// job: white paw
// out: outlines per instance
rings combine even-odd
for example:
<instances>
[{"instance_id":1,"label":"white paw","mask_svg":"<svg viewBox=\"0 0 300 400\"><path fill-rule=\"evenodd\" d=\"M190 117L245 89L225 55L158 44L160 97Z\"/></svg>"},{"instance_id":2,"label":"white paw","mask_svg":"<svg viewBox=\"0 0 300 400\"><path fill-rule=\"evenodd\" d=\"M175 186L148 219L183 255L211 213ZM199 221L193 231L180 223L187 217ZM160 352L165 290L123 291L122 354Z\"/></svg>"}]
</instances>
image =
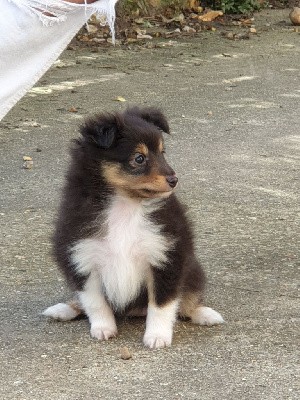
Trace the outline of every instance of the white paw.
<instances>
[{"instance_id":1,"label":"white paw","mask_svg":"<svg viewBox=\"0 0 300 400\"><path fill-rule=\"evenodd\" d=\"M192 316L192 322L197 324L210 326L224 323L224 319L222 318L221 314L209 307L202 306L197 308L194 312Z\"/></svg>"},{"instance_id":2,"label":"white paw","mask_svg":"<svg viewBox=\"0 0 300 400\"><path fill-rule=\"evenodd\" d=\"M112 337L115 337L117 334L117 327L114 325L111 326L99 324L92 324L91 327L90 331L91 337L92 337L99 340L107 340Z\"/></svg>"},{"instance_id":3,"label":"white paw","mask_svg":"<svg viewBox=\"0 0 300 400\"><path fill-rule=\"evenodd\" d=\"M80 313L81 312L73 308L69 305L64 303L59 303L55 305L47 308L47 309L43 311L42 315L58 320L65 321L71 320L77 317Z\"/></svg>"},{"instance_id":4,"label":"white paw","mask_svg":"<svg viewBox=\"0 0 300 400\"><path fill-rule=\"evenodd\" d=\"M172 341L172 333L168 335L156 334L149 334L146 332L144 336L143 341L144 345L152 349L154 349L163 348L171 345Z\"/></svg>"}]
</instances>

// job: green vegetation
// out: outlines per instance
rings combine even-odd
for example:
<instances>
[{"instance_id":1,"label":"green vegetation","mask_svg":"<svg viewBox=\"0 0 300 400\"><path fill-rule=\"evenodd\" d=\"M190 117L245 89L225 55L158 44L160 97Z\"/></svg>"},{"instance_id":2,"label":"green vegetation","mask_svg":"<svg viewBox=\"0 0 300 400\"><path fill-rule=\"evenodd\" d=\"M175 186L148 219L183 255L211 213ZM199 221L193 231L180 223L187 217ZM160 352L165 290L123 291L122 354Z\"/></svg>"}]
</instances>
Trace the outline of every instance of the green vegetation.
<instances>
[{"instance_id":1,"label":"green vegetation","mask_svg":"<svg viewBox=\"0 0 300 400\"><path fill-rule=\"evenodd\" d=\"M234 13L243 14L247 14L260 9L261 7L261 3L256 0L221 0L217 2L216 3L216 8L220 8L224 13L231 14L236 14Z\"/></svg>"}]
</instances>

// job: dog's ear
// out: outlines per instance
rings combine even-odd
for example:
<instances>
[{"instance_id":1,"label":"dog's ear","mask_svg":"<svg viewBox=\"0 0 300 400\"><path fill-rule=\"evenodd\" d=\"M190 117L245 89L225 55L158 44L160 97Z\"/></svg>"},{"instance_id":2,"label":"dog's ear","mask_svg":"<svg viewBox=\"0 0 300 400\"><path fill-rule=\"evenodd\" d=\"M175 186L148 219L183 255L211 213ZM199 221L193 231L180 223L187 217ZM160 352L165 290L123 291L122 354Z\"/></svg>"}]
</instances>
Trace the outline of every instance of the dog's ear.
<instances>
[{"instance_id":1,"label":"dog's ear","mask_svg":"<svg viewBox=\"0 0 300 400\"><path fill-rule=\"evenodd\" d=\"M89 119L81 126L80 131L83 137L89 141L97 144L100 148L104 149L108 149L114 146L117 139L120 128L121 123L120 119L117 115L111 114L102 114Z\"/></svg>"},{"instance_id":2,"label":"dog's ear","mask_svg":"<svg viewBox=\"0 0 300 400\"><path fill-rule=\"evenodd\" d=\"M170 132L170 128L166 118L162 112L158 109L154 108L145 108L141 109L137 107L135 107L128 110L127 109L127 113L131 115L135 115L153 124L164 132L168 133L169 134Z\"/></svg>"}]
</instances>

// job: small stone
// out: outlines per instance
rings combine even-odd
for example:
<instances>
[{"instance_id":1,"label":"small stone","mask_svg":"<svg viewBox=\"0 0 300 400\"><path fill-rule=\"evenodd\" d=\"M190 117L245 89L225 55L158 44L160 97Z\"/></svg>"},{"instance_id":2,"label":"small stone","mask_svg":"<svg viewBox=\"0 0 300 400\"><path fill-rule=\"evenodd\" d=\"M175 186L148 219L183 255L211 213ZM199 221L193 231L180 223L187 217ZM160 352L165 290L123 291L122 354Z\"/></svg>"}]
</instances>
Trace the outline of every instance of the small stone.
<instances>
[{"instance_id":1,"label":"small stone","mask_svg":"<svg viewBox=\"0 0 300 400\"><path fill-rule=\"evenodd\" d=\"M300 25L300 7L294 7L292 11L291 11L289 15L290 19L294 26L295 25Z\"/></svg>"},{"instance_id":2,"label":"small stone","mask_svg":"<svg viewBox=\"0 0 300 400\"><path fill-rule=\"evenodd\" d=\"M78 111L75 107L71 107L68 111L73 113L77 113Z\"/></svg>"},{"instance_id":3,"label":"small stone","mask_svg":"<svg viewBox=\"0 0 300 400\"><path fill-rule=\"evenodd\" d=\"M126 360L128 360L132 358L132 355L129 350L127 346L124 346L120 348L120 353L121 359Z\"/></svg>"},{"instance_id":4,"label":"small stone","mask_svg":"<svg viewBox=\"0 0 300 400\"><path fill-rule=\"evenodd\" d=\"M234 36L233 32L227 32L229 33L225 33L224 35L227 39L232 40L234 40Z\"/></svg>"},{"instance_id":5,"label":"small stone","mask_svg":"<svg viewBox=\"0 0 300 400\"><path fill-rule=\"evenodd\" d=\"M98 43L102 43L106 42L106 39L104 38L96 38L98 37L94 38L93 37L92 41Z\"/></svg>"},{"instance_id":6,"label":"small stone","mask_svg":"<svg viewBox=\"0 0 300 400\"><path fill-rule=\"evenodd\" d=\"M25 169L32 169L33 167L33 162L32 160L28 160L24 162L23 167Z\"/></svg>"}]
</instances>

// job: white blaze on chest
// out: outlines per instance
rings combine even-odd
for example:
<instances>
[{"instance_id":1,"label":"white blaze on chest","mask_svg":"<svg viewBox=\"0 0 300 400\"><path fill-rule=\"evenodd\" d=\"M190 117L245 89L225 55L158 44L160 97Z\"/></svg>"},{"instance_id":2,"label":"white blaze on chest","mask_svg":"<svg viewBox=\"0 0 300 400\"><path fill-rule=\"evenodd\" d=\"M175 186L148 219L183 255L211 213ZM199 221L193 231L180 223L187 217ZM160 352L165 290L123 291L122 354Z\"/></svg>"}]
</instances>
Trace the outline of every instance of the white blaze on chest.
<instances>
[{"instance_id":1,"label":"white blaze on chest","mask_svg":"<svg viewBox=\"0 0 300 400\"><path fill-rule=\"evenodd\" d=\"M77 266L78 272L85 274L96 269L99 273L104 292L116 309L121 309L136 298L145 282L150 265L160 267L167 260L166 253L172 244L161 232L161 227L150 220L150 212L154 210L154 205L148 202L140 202L120 196L115 196L106 212L104 233L100 239L94 238L81 240L73 248L73 260Z\"/></svg>"}]
</instances>

